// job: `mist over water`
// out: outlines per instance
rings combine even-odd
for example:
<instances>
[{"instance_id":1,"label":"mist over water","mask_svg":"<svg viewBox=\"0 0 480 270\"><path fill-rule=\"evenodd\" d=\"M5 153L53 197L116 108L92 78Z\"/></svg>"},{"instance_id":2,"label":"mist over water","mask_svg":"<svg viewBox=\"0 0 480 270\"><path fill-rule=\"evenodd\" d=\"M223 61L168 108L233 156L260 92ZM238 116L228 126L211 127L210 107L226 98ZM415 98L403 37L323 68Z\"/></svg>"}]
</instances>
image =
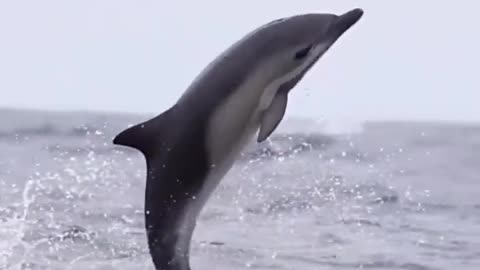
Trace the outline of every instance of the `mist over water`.
<instances>
[{"instance_id":1,"label":"mist over water","mask_svg":"<svg viewBox=\"0 0 480 270\"><path fill-rule=\"evenodd\" d=\"M330 132L326 124L290 119L265 143L249 146L219 186L203 211L196 229L192 245L192 269L480 269L480 125L432 123L386 122L366 123L350 132ZM148 118L144 116L85 113L64 113L0 110L0 269L154 269L148 252L144 228L143 209L145 182L145 165L139 152L112 145L111 140L116 133L129 125Z\"/></svg>"}]
</instances>

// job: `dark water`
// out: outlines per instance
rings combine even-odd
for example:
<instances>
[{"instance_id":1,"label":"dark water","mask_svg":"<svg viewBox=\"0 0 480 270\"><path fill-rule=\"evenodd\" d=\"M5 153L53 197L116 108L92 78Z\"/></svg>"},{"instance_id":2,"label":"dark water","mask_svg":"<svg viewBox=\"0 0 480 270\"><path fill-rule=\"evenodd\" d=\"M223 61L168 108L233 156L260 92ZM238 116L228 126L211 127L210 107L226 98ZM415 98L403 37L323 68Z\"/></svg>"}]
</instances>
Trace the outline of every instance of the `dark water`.
<instances>
[{"instance_id":1,"label":"dark water","mask_svg":"<svg viewBox=\"0 0 480 270\"><path fill-rule=\"evenodd\" d=\"M311 123L292 120L285 123L270 141L248 148L218 188L201 215L192 245L192 269L465 269L480 269L480 125L421 123L368 123L356 132L329 134L320 126L315 132ZM114 146L110 142L113 134L130 124L146 118L141 116L82 113L55 113L0 110L0 269L153 269L148 254L143 226L144 161L138 153Z\"/></svg>"}]
</instances>

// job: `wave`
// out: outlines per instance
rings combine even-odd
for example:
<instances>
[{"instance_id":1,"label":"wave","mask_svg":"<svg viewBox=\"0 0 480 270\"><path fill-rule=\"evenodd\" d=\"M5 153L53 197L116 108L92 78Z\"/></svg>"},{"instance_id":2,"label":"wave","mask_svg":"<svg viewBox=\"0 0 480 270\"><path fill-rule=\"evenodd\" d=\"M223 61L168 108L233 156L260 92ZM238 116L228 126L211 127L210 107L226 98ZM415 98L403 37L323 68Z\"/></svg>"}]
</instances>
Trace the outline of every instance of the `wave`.
<instances>
[{"instance_id":1,"label":"wave","mask_svg":"<svg viewBox=\"0 0 480 270\"><path fill-rule=\"evenodd\" d=\"M289 157L298 155L302 153L319 150L326 149L330 146L335 143L335 138L320 134L279 134L272 137L269 142L258 144L251 148L247 148L240 156L240 161L264 160L282 157ZM105 138L98 141L88 143L88 145L54 144L49 145L45 148L49 153L70 156L75 156L84 155L92 153L99 155L107 155L121 153L132 155L139 154L135 149L114 145ZM55 134L55 136L85 136L95 129L75 128L69 133L50 131L50 134ZM37 135L48 136L43 133L38 132Z\"/></svg>"},{"instance_id":2,"label":"wave","mask_svg":"<svg viewBox=\"0 0 480 270\"><path fill-rule=\"evenodd\" d=\"M45 124L35 127L22 128L18 128L8 131L0 131L0 139L8 139L19 140L35 137L85 137L91 135L100 135L104 134L104 129L93 125L87 125L75 126L70 128L64 129L55 126L51 124Z\"/></svg>"},{"instance_id":3,"label":"wave","mask_svg":"<svg viewBox=\"0 0 480 270\"><path fill-rule=\"evenodd\" d=\"M246 161L270 159L282 157L288 157L311 151L323 150L334 144L337 140L332 136L315 133L311 134L293 133L281 133L272 136L268 141L258 144L254 147L242 153L240 160Z\"/></svg>"},{"instance_id":4,"label":"wave","mask_svg":"<svg viewBox=\"0 0 480 270\"><path fill-rule=\"evenodd\" d=\"M302 263L318 266L320 265L335 269L394 269L417 270L435 270L439 268L434 268L422 263L422 264L414 262L404 262L393 260L365 260L349 262L340 262L336 256L334 255L329 256L330 258L326 256L313 258L304 256L282 254L277 256L278 259L284 259L290 261L296 261Z\"/></svg>"},{"instance_id":5,"label":"wave","mask_svg":"<svg viewBox=\"0 0 480 270\"><path fill-rule=\"evenodd\" d=\"M400 203L400 194L396 191L386 186L379 183L371 183L348 185L350 184L341 184L338 180L338 175L336 180L332 180L313 187L306 188L302 188L286 194L266 200L260 203L253 204L246 208L246 211L253 214L273 214L308 211L321 208L330 203L337 204L347 204L347 202L353 202L353 205L363 204L372 206L377 205L381 208L381 205L395 205ZM367 223L367 221L361 220L345 220L346 223ZM371 223L370 225L375 226L380 225Z\"/></svg>"},{"instance_id":6,"label":"wave","mask_svg":"<svg viewBox=\"0 0 480 270\"><path fill-rule=\"evenodd\" d=\"M58 234L50 235L49 240L52 241L64 241L68 240L75 241L89 241L95 236L95 232L90 232L86 229L78 225L71 225L60 233Z\"/></svg>"},{"instance_id":7,"label":"wave","mask_svg":"<svg viewBox=\"0 0 480 270\"><path fill-rule=\"evenodd\" d=\"M106 144L98 145L76 146L66 145L54 144L46 147L47 151L53 154L56 154L60 156L67 156L65 157L77 156L88 155L92 153L96 155L109 155L121 152L131 154L138 154L138 151L134 150L134 149L112 145L104 145Z\"/></svg>"},{"instance_id":8,"label":"wave","mask_svg":"<svg viewBox=\"0 0 480 270\"><path fill-rule=\"evenodd\" d=\"M31 136L52 136L58 133L57 129L51 125L50 124L46 124L38 127L24 128L18 128L11 131L6 131L0 132L0 138L15 138Z\"/></svg>"}]
</instances>

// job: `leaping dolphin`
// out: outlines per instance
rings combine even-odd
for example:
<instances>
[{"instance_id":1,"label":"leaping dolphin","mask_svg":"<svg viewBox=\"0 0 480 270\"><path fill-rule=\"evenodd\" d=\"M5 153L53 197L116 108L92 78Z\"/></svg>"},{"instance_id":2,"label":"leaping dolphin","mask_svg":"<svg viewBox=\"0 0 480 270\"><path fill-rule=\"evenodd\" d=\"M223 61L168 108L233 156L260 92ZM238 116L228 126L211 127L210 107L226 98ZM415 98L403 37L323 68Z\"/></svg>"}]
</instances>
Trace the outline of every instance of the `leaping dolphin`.
<instances>
[{"instance_id":1,"label":"leaping dolphin","mask_svg":"<svg viewBox=\"0 0 480 270\"><path fill-rule=\"evenodd\" d=\"M114 144L135 148L142 152L146 160L147 174L145 205L145 221L149 248L156 270L190 270L189 255L190 243L198 215L214 189L233 164L243 147L257 134L257 141L262 142L270 136L284 116L287 104L288 94L325 52L351 27L363 16L362 9L354 9L342 15L328 14L305 14L279 19L264 25L249 33L221 54L202 71L173 106L154 118L126 129L113 138Z\"/></svg>"}]
</instances>

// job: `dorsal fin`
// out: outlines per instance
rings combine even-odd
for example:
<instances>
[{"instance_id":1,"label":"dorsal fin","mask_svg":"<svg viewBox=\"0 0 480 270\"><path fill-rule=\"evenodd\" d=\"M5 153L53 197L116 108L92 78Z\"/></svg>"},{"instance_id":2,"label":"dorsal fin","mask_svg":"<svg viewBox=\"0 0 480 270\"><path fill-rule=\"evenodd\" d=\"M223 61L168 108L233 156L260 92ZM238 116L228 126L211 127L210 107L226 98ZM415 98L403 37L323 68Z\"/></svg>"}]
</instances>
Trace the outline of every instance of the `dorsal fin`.
<instances>
[{"instance_id":1,"label":"dorsal fin","mask_svg":"<svg viewBox=\"0 0 480 270\"><path fill-rule=\"evenodd\" d=\"M157 142L161 141L163 136L166 131L168 127L167 123L170 110L168 110L163 113L151 119L136 125L130 127L124 130L114 137L113 144L126 146L134 148L140 151L145 155L151 153Z\"/></svg>"}]
</instances>

